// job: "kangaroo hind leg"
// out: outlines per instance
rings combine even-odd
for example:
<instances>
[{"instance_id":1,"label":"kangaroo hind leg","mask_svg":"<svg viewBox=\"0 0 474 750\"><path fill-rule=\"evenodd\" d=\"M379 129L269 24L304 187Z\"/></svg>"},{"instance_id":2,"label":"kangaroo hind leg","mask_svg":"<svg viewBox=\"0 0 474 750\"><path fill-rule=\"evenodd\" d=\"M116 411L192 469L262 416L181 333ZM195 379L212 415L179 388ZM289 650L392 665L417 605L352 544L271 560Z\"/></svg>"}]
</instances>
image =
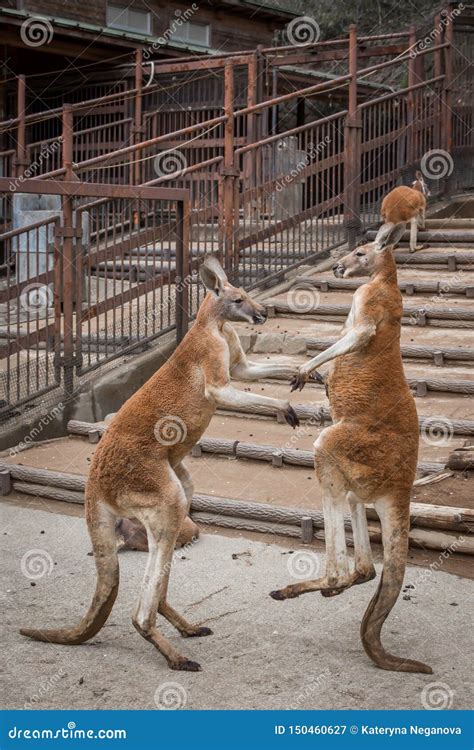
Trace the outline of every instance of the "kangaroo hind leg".
<instances>
[{"instance_id":1,"label":"kangaroo hind leg","mask_svg":"<svg viewBox=\"0 0 474 750\"><path fill-rule=\"evenodd\" d=\"M206 627L193 625L168 604L167 595L170 571L170 566L164 572L160 582L160 591L159 598L158 613L165 617L181 634L184 637L198 637L207 636L212 634L212 630ZM189 512L193 494L194 488L191 476L189 472L183 464L179 464L175 469L176 474L182 486L186 499L187 506L186 513Z\"/></svg>"},{"instance_id":2,"label":"kangaroo hind leg","mask_svg":"<svg viewBox=\"0 0 474 750\"><path fill-rule=\"evenodd\" d=\"M361 638L365 651L378 667L388 670L432 674L432 668L421 662L392 655L385 650L381 642L381 631L384 623L397 600L403 583L405 571L408 547L409 515L409 495L405 498L387 498L376 502L375 507L381 521L384 565L379 586L364 615L361 627Z\"/></svg>"}]
</instances>

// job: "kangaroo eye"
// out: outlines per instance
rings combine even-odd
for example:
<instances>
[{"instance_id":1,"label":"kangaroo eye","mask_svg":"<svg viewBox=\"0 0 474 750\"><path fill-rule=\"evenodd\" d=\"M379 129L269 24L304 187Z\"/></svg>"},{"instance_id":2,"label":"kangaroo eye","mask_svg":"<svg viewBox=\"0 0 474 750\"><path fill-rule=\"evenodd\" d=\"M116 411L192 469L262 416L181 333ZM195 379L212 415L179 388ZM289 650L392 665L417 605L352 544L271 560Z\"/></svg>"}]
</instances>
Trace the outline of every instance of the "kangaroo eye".
<instances>
[{"instance_id":1,"label":"kangaroo eye","mask_svg":"<svg viewBox=\"0 0 474 750\"><path fill-rule=\"evenodd\" d=\"M356 252L356 256L360 256L358 257L364 256L364 253L362 252Z\"/></svg>"},{"instance_id":2,"label":"kangaroo eye","mask_svg":"<svg viewBox=\"0 0 474 750\"><path fill-rule=\"evenodd\" d=\"M240 304L244 301L243 300L242 298L236 298L238 299L234 299L234 303L239 304Z\"/></svg>"}]
</instances>

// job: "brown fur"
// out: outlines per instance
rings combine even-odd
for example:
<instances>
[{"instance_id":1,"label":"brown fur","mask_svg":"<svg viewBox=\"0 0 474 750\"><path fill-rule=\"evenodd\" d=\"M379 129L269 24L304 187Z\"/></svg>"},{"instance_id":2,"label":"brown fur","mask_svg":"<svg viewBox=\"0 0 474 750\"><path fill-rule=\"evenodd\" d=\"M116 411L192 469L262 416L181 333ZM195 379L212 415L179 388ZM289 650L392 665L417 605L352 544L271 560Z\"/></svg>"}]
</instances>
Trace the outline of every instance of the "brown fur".
<instances>
[{"instance_id":1,"label":"brown fur","mask_svg":"<svg viewBox=\"0 0 474 750\"><path fill-rule=\"evenodd\" d=\"M86 518L93 546L97 572L96 592L88 611L77 627L55 630L22 629L22 633L33 639L66 644L80 643L97 634L109 615L118 591L119 574L115 528L117 517L136 520L146 528L149 551L146 571L133 623L139 633L164 655L172 669L200 670L200 665L185 658L161 635L156 626L157 611L167 619L186 637L210 635L210 629L190 624L167 603L167 592L172 556L179 531L189 510L193 491L192 480L182 461L205 431L218 405L256 403L265 404L284 416L292 426L299 424L289 402L237 391L230 386L230 372L235 371L241 377L258 378L270 370L279 375L289 370L287 365L267 365L260 367L248 362L235 332L228 321L265 322L266 309L240 289L233 288L215 258L207 258L200 271L208 292L199 310L195 323L171 357L122 407L112 420L94 455L86 490Z\"/></svg>"},{"instance_id":2,"label":"brown fur","mask_svg":"<svg viewBox=\"0 0 474 750\"><path fill-rule=\"evenodd\" d=\"M431 673L431 668L419 662L394 656L386 652L381 643L380 635L383 624L398 598L405 572L408 544L410 492L415 477L418 449L418 422L415 404L404 374L400 350L400 330L402 314L402 299L397 283L396 266L391 247L384 246L381 236L394 237L391 230L380 233L377 241L356 249L340 261L334 270L336 276L343 277L370 274L371 280L355 292L352 308L340 341L301 367L294 379L293 386L301 388L315 367L333 359L328 378L328 388L333 424L322 432L315 444L315 469L322 489L327 558L326 575L321 579L293 584L271 594L276 599L290 598L317 589L327 596L337 595L350 586L369 580L376 575L372 560L364 505L373 503L381 519L384 554L384 569L378 589L365 614L361 627L361 637L365 650L379 667L391 670ZM344 530L344 505L346 498L351 506L355 552L354 573L349 573Z\"/></svg>"},{"instance_id":3,"label":"brown fur","mask_svg":"<svg viewBox=\"0 0 474 750\"><path fill-rule=\"evenodd\" d=\"M413 216L421 216L426 209L426 199L422 192L417 189L405 186L401 186L394 189L387 194L383 200L381 208L381 217L384 223L391 223L395 224L403 222L405 223L411 220Z\"/></svg>"}]
</instances>

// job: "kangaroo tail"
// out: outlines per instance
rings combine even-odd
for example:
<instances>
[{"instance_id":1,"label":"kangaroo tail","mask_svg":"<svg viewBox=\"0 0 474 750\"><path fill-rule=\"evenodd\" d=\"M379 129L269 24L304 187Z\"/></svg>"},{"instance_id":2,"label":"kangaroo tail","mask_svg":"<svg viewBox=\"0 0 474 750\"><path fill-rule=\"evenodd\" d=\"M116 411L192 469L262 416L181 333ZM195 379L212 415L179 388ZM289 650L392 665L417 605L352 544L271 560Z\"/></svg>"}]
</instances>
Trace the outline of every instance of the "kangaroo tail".
<instances>
[{"instance_id":1,"label":"kangaroo tail","mask_svg":"<svg viewBox=\"0 0 474 750\"><path fill-rule=\"evenodd\" d=\"M381 521L384 552L384 567L378 588L365 613L361 625L361 638L365 651L378 667L388 670L432 674L432 668L424 663L414 660L398 657L387 652L381 642L381 631L384 623L397 600L402 586L405 572L408 543L409 515L409 504L402 508L384 503L376 504L376 508Z\"/></svg>"},{"instance_id":2,"label":"kangaroo tail","mask_svg":"<svg viewBox=\"0 0 474 750\"><path fill-rule=\"evenodd\" d=\"M115 529L115 519L112 513L101 504L94 504L87 514L87 521L95 558L97 573L97 579L96 588L93 599L87 612L79 624L75 627L58 629L33 629L21 628L20 633L34 640L69 645L75 645L85 642L98 633L105 623L111 611L117 595L119 584L119 570Z\"/></svg>"}]
</instances>

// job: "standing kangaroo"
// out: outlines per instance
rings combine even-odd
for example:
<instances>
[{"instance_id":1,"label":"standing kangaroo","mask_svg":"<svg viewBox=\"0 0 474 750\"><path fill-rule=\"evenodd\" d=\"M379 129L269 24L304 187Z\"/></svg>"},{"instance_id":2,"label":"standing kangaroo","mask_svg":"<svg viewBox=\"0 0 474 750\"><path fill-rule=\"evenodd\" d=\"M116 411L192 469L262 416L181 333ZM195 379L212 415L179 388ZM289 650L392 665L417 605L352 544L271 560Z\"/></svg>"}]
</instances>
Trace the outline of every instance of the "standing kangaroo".
<instances>
[{"instance_id":1,"label":"standing kangaroo","mask_svg":"<svg viewBox=\"0 0 474 750\"><path fill-rule=\"evenodd\" d=\"M384 224L396 225L397 224L410 222L410 252L412 253L421 248L417 248L418 225L423 228L425 224L426 202L426 197L430 195L429 189L424 180L421 171L416 171L415 176L416 178L411 187L403 186L396 187L386 195L382 202L381 209L381 217Z\"/></svg>"},{"instance_id":2,"label":"standing kangaroo","mask_svg":"<svg viewBox=\"0 0 474 750\"><path fill-rule=\"evenodd\" d=\"M379 668L398 671L432 673L432 668L420 662L388 654L381 642L381 628L397 600L403 583L408 547L410 493L415 476L418 450L418 422L415 404L404 374L400 349L400 330L402 314L402 299L397 283L396 265L389 241L394 244L404 230L404 224L396 228L382 227L374 242L359 247L339 261L333 270L337 278L368 275L372 278L355 292L350 313L339 341L301 367L292 381L292 389L304 387L312 370L334 359L327 382L333 425L324 430L314 444L316 473L321 486L326 538L326 569L324 577L291 585L270 594L278 601L319 589L324 596L338 595L352 585L364 583L375 577L364 505L373 504L381 521L384 566L379 586L364 616L361 627L361 639L366 652ZM349 571L345 537L344 515L346 497L351 509L355 553L354 572Z\"/></svg>"},{"instance_id":3,"label":"standing kangaroo","mask_svg":"<svg viewBox=\"0 0 474 750\"><path fill-rule=\"evenodd\" d=\"M256 364L247 361L236 333L228 321L240 321L263 325L266 319L266 310L243 290L231 285L218 261L208 256L199 271L207 292L194 324L168 361L124 404L112 421L94 455L86 490L86 518L94 552L97 571L96 591L88 611L76 627L50 630L22 629L21 633L36 640L73 645L89 640L102 628L110 613L118 592L119 578L115 523L117 517L137 519L146 529L149 550L145 574L133 620L134 627L163 654L172 670L200 671L200 665L180 654L160 633L156 625L157 612L162 615L185 637L206 636L212 632L209 628L192 625L167 603L168 582L174 546L183 520L189 511L193 493L193 483L182 461L204 433L217 407L235 407L253 405L270 405L293 427L298 426L298 419L289 402L240 391L230 386L230 375L251 380L273 375L288 377L293 373L289 365L276 363Z\"/></svg>"}]
</instances>

